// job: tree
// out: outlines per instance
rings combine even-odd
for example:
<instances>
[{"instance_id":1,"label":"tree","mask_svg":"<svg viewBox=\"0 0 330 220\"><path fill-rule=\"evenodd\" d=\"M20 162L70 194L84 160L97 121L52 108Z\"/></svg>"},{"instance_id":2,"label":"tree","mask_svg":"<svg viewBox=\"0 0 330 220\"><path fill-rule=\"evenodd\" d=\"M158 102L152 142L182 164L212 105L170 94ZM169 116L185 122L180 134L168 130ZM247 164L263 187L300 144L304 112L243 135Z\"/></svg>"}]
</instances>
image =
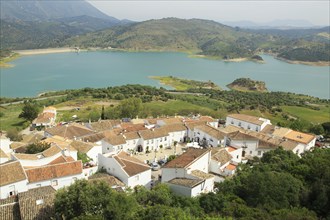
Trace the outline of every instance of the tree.
<instances>
[{"instance_id":1,"label":"tree","mask_svg":"<svg viewBox=\"0 0 330 220\"><path fill-rule=\"evenodd\" d=\"M101 119L104 120L105 118L105 112L104 105L102 106Z\"/></svg>"},{"instance_id":2,"label":"tree","mask_svg":"<svg viewBox=\"0 0 330 220\"><path fill-rule=\"evenodd\" d=\"M19 133L18 129L16 128L12 128L7 131L7 135L6 136L12 141L21 141L22 139L22 137Z\"/></svg>"},{"instance_id":3,"label":"tree","mask_svg":"<svg viewBox=\"0 0 330 220\"><path fill-rule=\"evenodd\" d=\"M32 101L27 101L25 102L24 103L24 107L23 105L22 111L19 116L19 118L23 118L27 120L28 121L32 122L34 119L38 117L38 108L35 103L30 102Z\"/></svg>"},{"instance_id":4,"label":"tree","mask_svg":"<svg viewBox=\"0 0 330 220\"><path fill-rule=\"evenodd\" d=\"M320 135L325 133L325 131L322 125L318 124L313 126L308 130L311 132L317 135Z\"/></svg>"},{"instance_id":5,"label":"tree","mask_svg":"<svg viewBox=\"0 0 330 220\"><path fill-rule=\"evenodd\" d=\"M139 114L142 109L142 102L140 98L130 98L122 101L120 105L118 107L120 110L120 116L124 118L126 117L129 118L134 118L139 115Z\"/></svg>"},{"instance_id":6,"label":"tree","mask_svg":"<svg viewBox=\"0 0 330 220\"><path fill-rule=\"evenodd\" d=\"M30 154L34 154L42 152L47 149L51 147L51 144L50 143L42 142L35 142L37 143L33 143L27 146L27 149L25 153Z\"/></svg>"}]
</instances>

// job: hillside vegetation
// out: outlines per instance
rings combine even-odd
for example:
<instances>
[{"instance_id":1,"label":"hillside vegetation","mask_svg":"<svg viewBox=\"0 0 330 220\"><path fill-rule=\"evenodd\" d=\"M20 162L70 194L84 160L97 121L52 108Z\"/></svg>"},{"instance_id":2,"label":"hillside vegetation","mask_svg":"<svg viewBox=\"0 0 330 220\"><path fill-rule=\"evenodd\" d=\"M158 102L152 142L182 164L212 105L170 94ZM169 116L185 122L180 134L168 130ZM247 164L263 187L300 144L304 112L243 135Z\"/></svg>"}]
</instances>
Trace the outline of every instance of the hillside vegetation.
<instances>
[{"instance_id":1,"label":"hillside vegetation","mask_svg":"<svg viewBox=\"0 0 330 220\"><path fill-rule=\"evenodd\" d=\"M233 90L246 91L254 91L263 92L267 92L267 90L266 86L264 82L260 81L251 80L250 78L240 78L233 81L233 82L227 85L227 87L233 89Z\"/></svg>"}]
</instances>

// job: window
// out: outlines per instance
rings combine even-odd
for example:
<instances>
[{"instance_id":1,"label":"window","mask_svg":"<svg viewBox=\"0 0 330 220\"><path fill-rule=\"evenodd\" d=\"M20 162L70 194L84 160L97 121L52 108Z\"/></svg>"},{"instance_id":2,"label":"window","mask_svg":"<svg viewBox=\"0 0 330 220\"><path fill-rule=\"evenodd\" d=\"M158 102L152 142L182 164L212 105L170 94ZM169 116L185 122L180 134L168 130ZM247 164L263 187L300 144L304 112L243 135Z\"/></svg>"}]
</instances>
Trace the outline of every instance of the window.
<instances>
[{"instance_id":1,"label":"window","mask_svg":"<svg viewBox=\"0 0 330 220\"><path fill-rule=\"evenodd\" d=\"M241 122L240 123L239 121L238 126L241 126Z\"/></svg>"},{"instance_id":2,"label":"window","mask_svg":"<svg viewBox=\"0 0 330 220\"><path fill-rule=\"evenodd\" d=\"M247 129L251 129L250 125L248 125Z\"/></svg>"},{"instance_id":3,"label":"window","mask_svg":"<svg viewBox=\"0 0 330 220\"><path fill-rule=\"evenodd\" d=\"M299 149L297 149L296 152L297 156L299 153Z\"/></svg>"},{"instance_id":4,"label":"window","mask_svg":"<svg viewBox=\"0 0 330 220\"><path fill-rule=\"evenodd\" d=\"M258 151L258 156L262 155L261 154L261 151Z\"/></svg>"},{"instance_id":5,"label":"window","mask_svg":"<svg viewBox=\"0 0 330 220\"><path fill-rule=\"evenodd\" d=\"M237 158L238 160L239 156L238 154L236 158Z\"/></svg>"},{"instance_id":6,"label":"window","mask_svg":"<svg viewBox=\"0 0 330 220\"><path fill-rule=\"evenodd\" d=\"M41 184L38 184L35 186L40 187L41 187Z\"/></svg>"},{"instance_id":7,"label":"window","mask_svg":"<svg viewBox=\"0 0 330 220\"><path fill-rule=\"evenodd\" d=\"M58 181L57 180L53 180L51 183L52 186L58 186Z\"/></svg>"},{"instance_id":8,"label":"window","mask_svg":"<svg viewBox=\"0 0 330 220\"><path fill-rule=\"evenodd\" d=\"M13 185L9 187L9 196L14 196L15 194L15 185Z\"/></svg>"},{"instance_id":9,"label":"window","mask_svg":"<svg viewBox=\"0 0 330 220\"><path fill-rule=\"evenodd\" d=\"M42 199L38 199L40 200L36 200L36 205L40 205L44 204L44 200Z\"/></svg>"},{"instance_id":10,"label":"window","mask_svg":"<svg viewBox=\"0 0 330 220\"><path fill-rule=\"evenodd\" d=\"M139 175L137 175L134 177L135 181L139 181Z\"/></svg>"},{"instance_id":11,"label":"window","mask_svg":"<svg viewBox=\"0 0 330 220\"><path fill-rule=\"evenodd\" d=\"M167 141L167 137L164 137L164 141Z\"/></svg>"},{"instance_id":12,"label":"window","mask_svg":"<svg viewBox=\"0 0 330 220\"><path fill-rule=\"evenodd\" d=\"M213 142L213 139L210 139L211 142Z\"/></svg>"},{"instance_id":13,"label":"window","mask_svg":"<svg viewBox=\"0 0 330 220\"><path fill-rule=\"evenodd\" d=\"M257 133L259 131L257 126L256 129Z\"/></svg>"},{"instance_id":14,"label":"window","mask_svg":"<svg viewBox=\"0 0 330 220\"><path fill-rule=\"evenodd\" d=\"M234 121L232 119L231 124L234 124Z\"/></svg>"},{"instance_id":15,"label":"window","mask_svg":"<svg viewBox=\"0 0 330 220\"><path fill-rule=\"evenodd\" d=\"M250 151L251 156L252 155L252 151Z\"/></svg>"}]
</instances>

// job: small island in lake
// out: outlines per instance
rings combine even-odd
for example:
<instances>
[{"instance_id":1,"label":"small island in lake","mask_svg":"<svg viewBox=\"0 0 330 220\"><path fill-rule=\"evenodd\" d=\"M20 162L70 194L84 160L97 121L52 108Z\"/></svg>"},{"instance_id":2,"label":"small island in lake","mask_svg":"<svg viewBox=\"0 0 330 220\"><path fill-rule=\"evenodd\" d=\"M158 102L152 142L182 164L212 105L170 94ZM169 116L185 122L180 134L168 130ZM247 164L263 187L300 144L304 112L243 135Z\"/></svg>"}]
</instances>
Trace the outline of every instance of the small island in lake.
<instances>
[{"instance_id":1,"label":"small island in lake","mask_svg":"<svg viewBox=\"0 0 330 220\"><path fill-rule=\"evenodd\" d=\"M249 78L238 78L231 83L227 85L227 87L233 90L244 91L251 92L249 91L260 92L268 92L268 91L266 87L265 82L260 81L256 81Z\"/></svg>"},{"instance_id":2,"label":"small island in lake","mask_svg":"<svg viewBox=\"0 0 330 220\"><path fill-rule=\"evenodd\" d=\"M176 90L181 91L185 91L192 88L205 88L210 89L221 90L221 88L217 85L211 81L201 81L191 80L179 78L172 76L150 76L149 78L160 81L160 83L165 85L173 87Z\"/></svg>"}]
</instances>

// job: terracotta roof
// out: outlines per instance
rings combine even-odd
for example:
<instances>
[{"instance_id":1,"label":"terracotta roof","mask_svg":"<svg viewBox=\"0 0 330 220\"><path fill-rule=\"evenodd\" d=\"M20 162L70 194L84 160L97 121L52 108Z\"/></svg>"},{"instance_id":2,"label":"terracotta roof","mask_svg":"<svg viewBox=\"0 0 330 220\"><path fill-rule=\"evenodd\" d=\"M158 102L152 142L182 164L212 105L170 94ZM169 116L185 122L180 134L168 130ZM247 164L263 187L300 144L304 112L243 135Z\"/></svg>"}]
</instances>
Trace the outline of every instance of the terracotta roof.
<instances>
[{"instance_id":1,"label":"terracotta roof","mask_svg":"<svg viewBox=\"0 0 330 220\"><path fill-rule=\"evenodd\" d=\"M55 115L54 113L46 112L42 112L44 113L39 114L37 118L33 120L33 124L49 123L50 123L51 119L52 119L56 116Z\"/></svg>"},{"instance_id":2,"label":"terracotta roof","mask_svg":"<svg viewBox=\"0 0 330 220\"><path fill-rule=\"evenodd\" d=\"M191 130L192 130L197 126L204 125L207 123L204 121L188 121L190 122L186 122L185 125Z\"/></svg>"},{"instance_id":3,"label":"terracotta roof","mask_svg":"<svg viewBox=\"0 0 330 220\"><path fill-rule=\"evenodd\" d=\"M82 153L86 153L90 151L94 146L94 144L88 143L81 141L72 141L71 144L71 146L77 150L78 151Z\"/></svg>"},{"instance_id":4,"label":"terracotta roof","mask_svg":"<svg viewBox=\"0 0 330 220\"><path fill-rule=\"evenodd\" d=\"M26 143L18 142L14 142L10 144L10 148L13 150L17 150L16 149L29 145Z\"/></svg>"},{"instance_id":5,"label":"terracotta roof","mask_svg":"<svg viewBox=\"0 0 330 220\"><path fill-rule=\"evenodd\" d=\"M116 156L113 158L121 165L124 170L128 175L128 176L132 176L136 175L140 173L152 169L147 165L145 164L141 161L135 158L130 156L124 152L121 152Z\"/></svg>"},{"instance_id":6,"label":"terracotta roof","mask_svg":"<svg viewBox=\"0 0 330 220\"><path fill-rule=\"evenodd\" d=\"M236 126L230 125L226 125L225 127L221 128L219 128L220 132L221 130L222 132L227 134L239 131L243 131L245 130L241 128Z\"/></svg>"},{"instance_id":7,"label":"terracotta roof","mask_svg":"<svg viewBox=\"0 0 330 220\"><path fill-rule=\"evenodd\" d=\"M214 175L207 173L204 172L199 170L193 170L192 172L191 170L191 175L192 175L201 179L208 179L214 177Z\"/></svg>"},{"instance_id":8,"label":"terracotta roof","mask_svg":"<svg viewBox=\"0 0 330 220\"><path fill-rule=\"evenodd\" d=\"M196 129L203 131L205 133L206 133L211 136L219 140L224 139L225 135L226 134L217 129L211 126L207 125L202 125L200 126L196 126L195 129L198 130Z\"/></svg>"},{"instance_id":9,"label":"terracotta roof","mask_svg":"<svg viewBox=\"0 0 330 220\"><path fill-rule=\"evenodd\" d=\"M43 151L42 154L44 157L48 157L53 156L58 153L61 152L62 149L56 145L54 144L52 145L51 146L51 147Z\"/></svg>"},{"instance_id":10,"label":"terracotta roof","mask_svg":"<svg viewBox=\"0 0 330 220\"><path fill-rule=\"evenodd\" d=\"M201 121L212 122L217 122L217 120L209 116L202 116L198 119Z\"/></svg>"},{"instance_id":11,"label":"terracotta roof","mask_svg":"<svg viewBox=\"0 0 330 220\"><path fill-rule=\"evenodd\" d=\"M168 183L176 185L179 185L187 187L192 188L198 185L204 181L205 180L197 179L180 178L176 178L169 180Z\"/></svg>"},{"instance_id":12,"label":"terracotta roof","mask_svg":"<svg viewBox=\"0 0 330 220\"><path fill-rule=\"evenodd\" d=\"M288 150L292 150L300 143L298 143L294 141L288 140L286 140L282 142L277 146L281 146L284 148L282 149Z\"/></svg>"},{"instance_id":13,"label":"terracotta roof","mask_svg":"<svg viewBox=\"0 0 330 220\"><path fill-rule=\"evenodd\" d=\"M26 169L25 171L27 175L28 179L30 183L53 179L62 177L67 176L81 174L82 172L82 162L80 161L75 161L71 162L68 162L59 164L49 165L41 167L29 169Z\"/></svg>"},{"instance_id":14,"label":"terracotta roof","mask_svg":"<svg viewBox=\"0 0 330 220\"><path fill-rule=\"evenodd\" d=\"M283 137L287 134L292 131L291 129L287 128L279 127L275 127L274 132L273 131L272 135L280 137Z\"/></svg>"},{"instance_id":15,"label":"terracotta roof","mask_svg":"<svg viewBox=\"0 0 330 220\"><path fill-rule=\"evenodd\" d=\"M20 160L37 160L41 159L38 157L42 157L42 155L38 154L27 154L21 153L18 153L14 154L15 157Z\"/></svg>"},{"instance_id":16,"label":"terracotta roof","mask_svg":"<svg viewBox=\"0 0 330 220\"><path fill-rule=\"evenodd\" d=\"M71 162L75 161L72 157L68 156L64 156L62 155L60 156L49 163L47 164L49 165L58 164L67 162Z\"/></svg>"},{"instance_id":17,"label":"terracotta roof","mask_svg":"<svg viewBox=\"0 0 330 220\"><path fill-rule=\"evenodd\" d=\"M72 139L81 137L89 135L94 133L93 131L82 125L78 124L69 124L71 125L66 125L58 126L46 129L46 132L52 135L57 135L65 138Z\"/></svg>"},{"instance_id":18,"label":"terracotta roof","mask_svg":"<svg viewBox=\"0 0 330 220\"><path fill-rule=\"evenodd\" d=\"M211 152L211 159L221 163L221 165L223 165L230 161L232 158L232 157L227 151L225 148L213 148Z\"/></svg>"},{"instance_id":19,"label":"terracotta roof","mask_svg":"<svg viewBox=\"0 0 330 220\"><path fill-rule=\"evenodd\" d=\"M186 125L185 127L184 124L180 123L181 124L176 123L178 124L175 124L165 125L161 127L166 130L168 132L175 132L186 131L187 129Z\"/></svg>"},{"instance_id":20,"label":"terracotta roof","mask_svg":"<svg viewBox=\"0 0 330 220\"><path fill-rule=\"evenodd\" d=\"M182 124L182 120L184 119L178 117L174 118L176 117L170 117L168 118L164 118L156 120L158 121L162 121L167 125L178 124Z\"/></svg>"},{"instance_id":21,"label":"terracotta roof","mask_svg":"<svg viewBox=\"0 0 330 220\"><path fill-rule=\"evenodd\" d=\"M82 138L82 140L86 142L90 142L94 143L99 141L103 139L104 137L105 139L105 135L104 132L99 132L101 133L97 133L89 135L88 135Z\"/></svg>"},{"instance_id":22,"label":"terracotta roof","mask_svg":"<svg viewBox=\"0 0 330 220\"><path fill-rule=\"evenodd\" d=\"M259 120L262 118L253 116L241 114L231 114L226 117L229 117L243 121L258 125L262 125L264 122L263 120Z\"/></svg>"},{"instance_id":23,"label":"terracotta roof","mask_svg":"<svg viewBox=\"0 0 330 220\"><path fill-rule=\"evenodd\" d=\"M122 134L121 136L120 134L118 135L114 133L110 134L107 134L105 138L103 140L109 143L114 146L119 145L126 144L126 141Z\"/></svg>"},{"instance_id":24,"label":"terracotta roof","mask_svg":"<svg viewBox=\"0 0 330 220\"><path fill-rule=\"evenodd\" d=\"M231 170L235 170L237 166L233 164L229 164L226 168L226 169Z\"/></svg>"},{"instance_id":25,"label":"terracotta roof","mask_svg":"<svg viewBox=\"0 0 330 220\"><path fill-rule=\"evenodd\" d=\"M185 168L187 167L204 155L208 153L210 151L207 149L202 149L192 148L188 148L188 150L173 160L165 164L164 168Z\"/></svg>"},{"instance_id":26,"label":"terracotta roof","mask_svg":"<svg viewBox=\"0 0 330 220\"><path fill-rule=\"evenodd\" d=\"M91 125L92 129L98 132L101 131L110 130L119 125L120 125L121 121L119 120L102 120L100 121L91 123Z\"/></svg>"},{"instance_id":27,"label":"terracotta roof","mask_svg":"<svg viewBox=\"0 0 330 220\"><path fill-rule=\"evenodd\" d=\"M124 187L125 185L124 183L115 177L111 175L104 173L97 173L89 177L88 181L93 182L99 181L103 181L107 183L111 186L119 186Z\"/></svg>"},{"instance_id":28,"label":"terracotta roof","mask_svg":"<svg viewBox=\"0 0 330 220\"><path fill-rule=\"evenodd\" d=\"M316 136L312 135L296 131L292 131L288 133L284 136L284 137L289 139L300 143L307 144L311 142L315 137Z\"/></svg>"},{"instance_id":29,"label":"terracotta roof","mask_svg":"<svg viewBox=\"0 0 330 220\"><path fill-rule=\"evenodd\" d=\"M4 186L9 184L21 181L26 179L26 176L22 166L21 165L19 161L14 161L12 162L8 162L1 164L0 165L0 186Z\"/></svg>"},{"instance_id":30,"label":"terracotta roof","mask_svg":"<svg viewBox=\"0 0 330 220\"><path fill-rule=\"evenodd\" d=\"M126 132L128 133L124 133L123 135L126 140L130 140L139 139L140 137L138 133L139 132Z\"/></svg>"},{"instance_id":31,"label":"terracotta roof","mask_svg":"<svg viewBox=\"0 0 330 220\"><path fill-rule=\"evenodd\" d=\"M0 158L9 158L7 154L0 148Z\"/></svg>"},{"instance_id":32,"label":"terracotta roof","mask_svg":"<svg viewBox=\"0 0 330 220\"><path fill-rule=\"evenodd\" d=\"M54 206L55 194L56 193L55 189L50 186L43 186L45 187L40 187L28 190L27 192L19 193L18 196L19 207L21 218L22 219L51 219L55 214ZM42 204L37 204L37 201L42 201Z\"/></svg>"},{"instance_id":33,"label":"terracotta roof","mask_svg":"<svg viewBox=\"0 0 330 220\"><path fill-rule=\"evenodd\" d=\"M148 140L158 138L169 136L168 131L167 133L166 129L160 128L156 128L154 129L148 130L144 130L139 132L140 136L145 140Z\"/></svg>"},{"instance_id":34,"label":"terracotta roof","mask_svg":"<svg viewBox=\"0 0 330 220\"><path fill-rule=\"evenodd\" d=\"M238 149L235 147L229 146L225 148L228 150L226 151L231 152L235 151Z\"/></svg>"},{"instance_id":35,"label":"terracotta roof","mask_svg":"<svg viewBox=\"0 0 330 220\"><path fill-rule=\"evenodd\" d=\"M10 197L6 199L0 199L0 219L9 220L17 220L21 219L20 213L17 196L13 196L15 197Z\"/></svg>"},{"instance_id":36,"label":"terracotta roof","mask_svg":"<svg viewBox=\"0 0 330 220\"><path fill-rule=\"evenodd\" d=\"M273 134L274 130L275 130L275 126L273 125L269 125L269 124L265 126L260 132L262 132L266 134Z\"/></svg>"},{"instance_id":37,"label":"terracotta roof","mask_svg":"<svg viewBox=\"0 0 330 220\"><path fill-rule=\"evenodd\" d=\"M131 132L136 131L147 130L147 129L144 124L139 124L127 123L123 123L119 126L122 128L121 132Z\"/></svg>"},{"instance_id":38,"label":"terracotta roof","mask_svg":"<svg viewBox=\"0 0 330 220\"><path fill-rule=\"evenodd\" d=\"M29 143L29 144L33 143L38 142L44 138L44 136L42 134L38 133L34 134L25 135L23 136L23 140L21 142L25 143Z\"/></svg>"},{"instance_id":39,"label":"terracotta roof","mask_svg":"<svg viewBox=\"0 0 330 220\"><path fill-rule=\"evenodd\" d=\"M71 140L66 140L65 138L55 135L56 136L49 137L41 141L42 142L46 143L55 144L62 149L68 148L71 142Z\"/></svg>"},{"instance_id":40,"label":"terracotta roof","mask_svg":"<svg viewBox=\"0 0 330 220\"><path fill-rule=\"evenodd\" d=\"M257 140L257 138L255 138L255 137L245 133L243 133L240 131L235 131L237 132L230 133L229 132L228 137L233 140Z\"/></svg>"}]
</instances>

